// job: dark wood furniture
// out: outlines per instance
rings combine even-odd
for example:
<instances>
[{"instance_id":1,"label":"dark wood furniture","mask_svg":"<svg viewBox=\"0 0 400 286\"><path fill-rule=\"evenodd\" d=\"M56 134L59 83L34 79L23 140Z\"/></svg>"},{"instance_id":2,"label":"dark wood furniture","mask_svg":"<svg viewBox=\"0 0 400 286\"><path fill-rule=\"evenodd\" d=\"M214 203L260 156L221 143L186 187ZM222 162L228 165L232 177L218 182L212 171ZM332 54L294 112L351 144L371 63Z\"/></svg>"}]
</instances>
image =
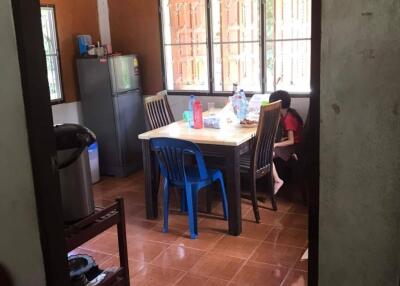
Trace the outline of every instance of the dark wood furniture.
<instances>
[{"instance_id":1,"label":"dark wood furniture","mask_svg":"<svg viewBox=\"0 0 400 286\"><path fill-rule=\"evenodd\" d=\"M167 91L162 91L153 96L149 96L144 99L144 104L146 116L151 130L159 128L167 125L175 121L167 99Z\"/></svg>"},{"instance_id":2,"label":"dark wood furniture","mask_svg":"<svg viewBox=\"0 0 400 286\"><path fill-rule=\"evenodd\" d=\"M273 154L274 142L280 118L281 100L262 107L261 108L259 122L255 139L251 147L250 152L241 157L240 164L242 174L243 172L250 180L250 194L252 202L254 215L258 224L260 219L257 200L256 185L256 180L268 176L267 188L270 194L272 206L274 210L277 210L276 200L274 193L272 172Z\"/></svg>"},{"instance_id":3,"label":"dark wood furniture","mask_svg":"<svg viewBox=\"0 0 400 286\"><path fill-rule=\"evenodd\" d=\"M180 121L139 135L142 142L143 160L145 176L145 186L146 214L148 219L156 219L158 215L157 201L158 185L159 185L158 176L159 171L156 163L154 154L151 150L149 142L150 138L164 137L175 138L190 141L196 143L200 148L207 162L207 167L223 169L228 200L229 226L229 233L232 235L240 235L242 228L241 205L240 170L240 156L246 153L250 150L252 139L256 134L256 127L250 128L243 128L235 124L228 124L221 129L211 129L207 128L199 129L191 129L186 122Z\"/></svg>"},{"instance_id":4,"label":"dark wood furniture","mask_svg":"<svg viewBox=\"0 0 400 286\"><path fill-rule=\"evenodd\" d=\"M76 248L108 229L114 225L117 225L118 241L119 250L120 266L116 271L106 277L98 286L115 286L119 285L128 286L130 285L129 278L129 273L126 236L124 206L122 198L118 198L114 203L107 207L103 208L96 208L95 213L77 222L65 226L65 239L68 252Z\"/></svg>"}]
</instances>

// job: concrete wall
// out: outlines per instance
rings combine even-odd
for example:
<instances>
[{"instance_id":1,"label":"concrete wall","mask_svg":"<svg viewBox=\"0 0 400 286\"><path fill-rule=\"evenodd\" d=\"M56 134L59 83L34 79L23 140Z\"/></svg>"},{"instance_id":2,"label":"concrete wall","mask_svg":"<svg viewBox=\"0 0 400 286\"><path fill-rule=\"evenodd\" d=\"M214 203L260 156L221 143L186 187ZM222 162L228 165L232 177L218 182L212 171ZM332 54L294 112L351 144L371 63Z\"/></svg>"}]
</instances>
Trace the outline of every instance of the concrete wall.
<instances>
[{"instance_id":1,"label":"concrete wall","mask_svg":"<svg viewBox=\"0 0 400 286\"><path fill-rule=\"evenodd\" d=\"M400 131L400 79L400 2L392 0L371 1L365 0L323 0L322 27L321 117L320 208L320 228L319 273L320 285L386 285L399 285L399 259L400 247L399 243L400 199L400 149L399 145Z\"/></svg>"},{"instance_id":2,"label":"concrete wall","mask_svg":"<svg viewBox=\"0 0 400 286\"><path fill-rule=\"evenodd\" d=\"M0 1L0 37L1 41L0 50L0 61L3 67L0 71L0 128L1 132L0 141L0 217L2 218L0 236L0 265L4 266L11 274L15 285L45 285L45 277L39 235L30 158L28 144L27 131L20 78L19 67L11 4L10 0Z\"/></svg>"}]
</instances>

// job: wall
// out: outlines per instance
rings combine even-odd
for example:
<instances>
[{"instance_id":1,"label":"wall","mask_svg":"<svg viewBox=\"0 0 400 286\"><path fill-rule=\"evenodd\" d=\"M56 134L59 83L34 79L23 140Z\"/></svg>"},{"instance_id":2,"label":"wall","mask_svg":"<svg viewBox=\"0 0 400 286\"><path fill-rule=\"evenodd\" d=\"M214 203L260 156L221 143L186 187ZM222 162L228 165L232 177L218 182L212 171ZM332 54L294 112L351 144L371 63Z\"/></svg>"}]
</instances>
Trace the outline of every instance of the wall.
<instances>
[{"instance_id":1,"label":"wall","mask_svg":"<svg viewBox=\"0 0 400 286\"><path fill-rule=\"evenodd\" d=\"M137 0L133 1L127 0L109 0L110 25L113 48L114 51L121 51L127 53L136 53L140 56L143 89L145 94L152 95L163 89L162 76L162 65L159 23L158 4L158 0ZM181 119L183 111L187 109L188 96L179 96L169 95L169 103L176 119ZM293 107L297 109L305 119L309 105L309 99L293 99ZM203 104L203 108L206 108L207 102L211 101L215 102L217 106L223 106L227 99L226 97L216 97L206 96L200 98Z\"/></svg>"},{"instance_id":2,"label":"wall","mask_svg":"<svg viewBox=\"0 0 400 286\"><path fill-rule=\"evenodd\" d=\"M53 105L52 108L53 120L54 124L72 123L81 124L83 123L81 104L79 100L75 102L68 103Z\"/></svg>"},{"instance_id":3,"label":"wall","mask_svg":"<svg viewBox=\"0 0 400 286\"><path fill-rule=\"evenodd\" d=\"M154 94L163 89L162 78L162 67L158 7L158 0L109 0L110 27L113 50L125 53L134 53L138 54L140 62L142 77L142 82L144 94Z\"/></svg>"},{"instance_id":4,"label":"wall","mask_svg":"<svg viewBox=\"0 0 400 286\"><path fill-rule=\"evenodd\" d=\"M168 95L168 101L171 107L175 120L181 120L183 112L189 107L187 107L189 97L180 95ZM308 113L309 105L309 98L293 98L292 101L291 106L297 110L305 122ZM222 108L227 102L228 98L219 96L202 96L197 98L202 102L203 109L207 111L207 102L214 102L217 108Z\"/></svg>"},{"instance_id":5,"label":"wall","mask_svg":"<svg viewBox=\"0 0 400 286\"><path fill-rule=\"evenodd\" d=\"M40 0L41 4L55 4L57 28L61 61L62 79L65 102L71 102L79 100L78 86L76 72L75 60L78 50L77 51L76 36L79 34L88 34L92 36L92 40L96 43L100 39L98 19L97 0Z\"/></svg>"},{"instance_id":6,"label":"wall","mask_svg":"<svg viewBox=\"0 0 400 286\"><path fill-rule=\"evenodd\" d=\"M400 207L400 150L398 141L400 137L399 111L400 97L400 52L400 2L391 0L374 1L358 0L322 0L322 29L321 116L320 185L320 220L319 279L320 285L388 285L399 285L399 272L400 234L399 229Z\"/></svg>"},{"instance_id":7,"label":"wall","mask_svg":"<svg viewBox=\"0 0 400 286\"><path fill-rule=\"evenodd\" d=\"M0 215L2 219L0 241L0 262L11 274L16 286L35 285L45 285L44 268L40 243L32 174L28 143L21 84L20 80L18 56L10 0L0 1L0 37L2 41L0 48L0 61L5 68L0 69L0 129L2 133L0 137Z\"/></svg>"}]
</instances>

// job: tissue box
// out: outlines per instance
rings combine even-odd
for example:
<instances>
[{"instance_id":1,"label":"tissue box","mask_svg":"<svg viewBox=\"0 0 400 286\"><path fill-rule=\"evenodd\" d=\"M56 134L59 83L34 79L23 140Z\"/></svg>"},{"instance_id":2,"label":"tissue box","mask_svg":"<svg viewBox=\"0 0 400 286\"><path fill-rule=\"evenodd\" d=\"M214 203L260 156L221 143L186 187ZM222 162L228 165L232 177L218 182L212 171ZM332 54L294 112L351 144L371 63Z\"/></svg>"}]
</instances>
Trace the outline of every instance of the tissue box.
<instances>
[{"instance_id":1,"label":"tissue box","mask_svg":"<svg viewBox=\"0 0 400 286\"><path fill-rule=\"evenodd\" d=\"M221 127L221 122L220 118L216 117L204 117L203 120L203 124L205 128L209 128L220 129Z\"/></svg>"}]
</instances>

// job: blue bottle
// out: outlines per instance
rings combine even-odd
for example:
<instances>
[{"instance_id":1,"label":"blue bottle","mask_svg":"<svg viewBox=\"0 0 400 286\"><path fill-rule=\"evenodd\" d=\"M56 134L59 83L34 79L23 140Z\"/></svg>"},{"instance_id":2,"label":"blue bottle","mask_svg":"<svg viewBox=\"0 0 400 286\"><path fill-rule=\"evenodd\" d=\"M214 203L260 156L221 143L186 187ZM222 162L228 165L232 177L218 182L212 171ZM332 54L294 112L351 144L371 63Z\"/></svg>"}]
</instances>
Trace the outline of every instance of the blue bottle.
<instances>
[{"instance_id":1,"label":"blue bottle","mask_svg":"<svg viewBox=\"0 0 400 286\"><path fill-rule=\"evenodd\" d=\"M188 122L190 128L193 128L194 126L194 119L193 108L195 100L195 96L193 95L191 95L189 99L188 106L189 115Z\"/></svg>"}]
</instances>

